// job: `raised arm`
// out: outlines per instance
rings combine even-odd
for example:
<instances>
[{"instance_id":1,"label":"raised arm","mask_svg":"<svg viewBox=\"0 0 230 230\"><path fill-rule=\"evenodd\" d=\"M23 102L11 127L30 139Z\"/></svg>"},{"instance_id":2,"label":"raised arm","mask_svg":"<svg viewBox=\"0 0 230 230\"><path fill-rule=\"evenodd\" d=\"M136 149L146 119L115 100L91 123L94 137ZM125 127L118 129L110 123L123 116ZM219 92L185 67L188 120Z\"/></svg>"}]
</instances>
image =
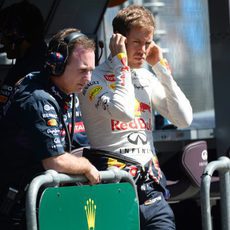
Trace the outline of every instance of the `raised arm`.
<instances>
[{"instance_id":1,"label":"raised arm","mask_svg":"<svg viewBox=\"0 0 230 230\"><path fill-rule=\"evenodd\" d=\"M127 56L126 52L125 43L126 38L120 34L115 34L111 37L110 44L111 54L109 59L104 63L93 71L92 81L87 85L83 91L82 95L80 95L82 112L88 111L90 106L90 112L99 114L104 117L110 118L122 121L131 121L134 117L134 88L132 82L131 75L131 71L128 65L127 60Z\"/></svg>"},{"instance_id":2,"label":"raised arm","mask_svg":"<svg viewBox=\"0 0 230 230\"><path fill-rule=\"evenodd\" d=\"M175 125L180 128L184 128L189 126L191 124L193 117L192 109L191 105L189 101L186 97L173 78L167 62L163 57L161 48L153 42L150 46L147 59L148 63L152 66L152 68L156 75L159 81L152 91L152 100L154 108L163 116L169 120Z\"/></svg>"}]
</instances>

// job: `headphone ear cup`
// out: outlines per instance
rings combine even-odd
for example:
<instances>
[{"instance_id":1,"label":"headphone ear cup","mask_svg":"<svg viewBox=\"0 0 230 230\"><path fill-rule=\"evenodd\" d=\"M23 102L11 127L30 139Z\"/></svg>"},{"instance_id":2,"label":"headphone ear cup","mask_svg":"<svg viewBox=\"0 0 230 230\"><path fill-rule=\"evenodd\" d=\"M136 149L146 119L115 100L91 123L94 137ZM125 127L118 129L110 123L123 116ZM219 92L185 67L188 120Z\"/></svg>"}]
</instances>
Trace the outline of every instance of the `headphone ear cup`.
<instances>
[{"instance_id":1,"label":"headphone ear cup","mask_svg":"<svg viewBox=\"0 0 230 230\"><path fill-rule=\"evenodd\" d=\"M80 37L85 37L87 36L79 32L72 32L63 38L61 41L51 40L50 45L49 43L50 50L54 50L52 51L50 51L47 56L47 61L45 67L45 68L51 75L58 76L62 75L64 73L66 64L69 54L69 44L74 41ZM56 51L56 52L54 51L55 49Z\"/></svg>"},{"instance_id":2,"label":"headphone ear cup","mask_svg":"<svg viewBox=\"0 0 230 230\"><path fill-rule=\"evenodd\" d=\"M60 76L64 72L65 68L65 58L61 53L57 52L50 52L48 55L46 65L46 70L52 75L56 76Z\"/></svg>"}]
</instances>

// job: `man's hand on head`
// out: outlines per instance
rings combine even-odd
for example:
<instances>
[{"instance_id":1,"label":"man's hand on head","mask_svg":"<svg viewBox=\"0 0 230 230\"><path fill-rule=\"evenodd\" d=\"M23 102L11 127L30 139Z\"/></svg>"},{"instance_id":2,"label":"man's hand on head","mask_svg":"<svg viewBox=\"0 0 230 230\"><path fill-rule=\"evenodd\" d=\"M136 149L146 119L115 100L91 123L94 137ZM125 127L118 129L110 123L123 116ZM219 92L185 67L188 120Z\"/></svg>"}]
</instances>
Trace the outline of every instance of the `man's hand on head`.
<instances>
[{"instance_id":1,"label":"man's hand on head","mask_svg":"<svg viewBox=\"0 0 230 230\"><path fill-rule=\"evenodd\" d=\"M152 66L153 66L157 63L162 59L163 59L163 54L161 48L153 41L152 41L148 48L146 57L146 61Z\"/></svg>"},{"instance_id":2,"label":"man's hand on head","mask_svg":"<svg viewBox=\"0 0 230 230\"><path fill-rule=\"evenodd\" d=\"M113 57L120 53L125 53L125 54L127 53L125 44L126 42L126 37L118 33L114 33L116 34L113 34L110 40L110 45L109 45L112 56Z\"/></svg>"}]
</instances>

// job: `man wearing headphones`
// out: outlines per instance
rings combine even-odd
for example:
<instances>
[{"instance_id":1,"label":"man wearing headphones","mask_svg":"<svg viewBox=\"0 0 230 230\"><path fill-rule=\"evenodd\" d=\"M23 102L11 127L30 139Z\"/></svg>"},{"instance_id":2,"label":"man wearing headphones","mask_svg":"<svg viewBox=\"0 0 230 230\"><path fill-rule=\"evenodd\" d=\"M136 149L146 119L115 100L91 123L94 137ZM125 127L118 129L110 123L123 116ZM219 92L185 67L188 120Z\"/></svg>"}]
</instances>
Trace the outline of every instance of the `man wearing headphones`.
<instances>
[{"instance_id":1,"label":"man wearing headphones","mask_svg":"<svg viewBox=\"0 0 230 230\"><path fill-rule=\"evenodd\" d=\"M0 112L3 105L7 102L10 95L13 90L15 84L19 79L23 77L28 73L40 70L44 66L45 62L45 56L47 51L47 47L46 43L44 39L44 22L43 17L39 9L34 5L24 0L24 1L17 3L11 5L5 8L0 11L0 29L1 35L0 42L2 45L1 52L5 52L8 59L12 59L12 68L10 68L8 73L1 85L0 92ZM13 64L13 60L16 60L15 64Z\"/></svg>"},{"instance_id":2,"label":"man wearing headphones","mask_svg":"<svg viewBox=\"0 0 230 230\"><path fill-rule=\"evenodd\" d=\"M44 71L30 73L16 85L14 93L4 108L7 114L1 120L0 140L2 140L0 158L1 156L0 167L0 229L26 229L19 215L24 206L23 199L24 191L27 186L34 177L45 170L52 169L62 173L75 174L84 174L88 179L90 184L95 184L100 182L99 172L96 169L86 158L76 156L71 153L73 130L69 121L69 109L74 103L74 93L79 93L90 80L92 71L95 67L95 43L85 35L73 28L69 28L61 31L54 35L49 44L49 50L46 65ZM8 199L9 194L15 193L14 199Z\"/></svg>"}]
</instances>

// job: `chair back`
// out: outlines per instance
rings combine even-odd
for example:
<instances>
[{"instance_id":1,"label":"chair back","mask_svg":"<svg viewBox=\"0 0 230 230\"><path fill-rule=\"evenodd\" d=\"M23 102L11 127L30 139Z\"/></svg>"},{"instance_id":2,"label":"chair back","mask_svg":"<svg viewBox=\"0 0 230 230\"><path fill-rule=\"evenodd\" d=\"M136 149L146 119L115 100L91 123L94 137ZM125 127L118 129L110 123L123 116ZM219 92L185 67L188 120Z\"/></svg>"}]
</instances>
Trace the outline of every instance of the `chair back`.
<instances>
[{"instance_id":1,"label":"chair back","mask_svg":"<svg viewBox=\"0 0 230 230\"><path fill-rule=\"evenodd\" d=\"M190 178L193 185L200 187L201 185L201 177L205 168L208 163L208 159L207 142L202 140L203 141L197 141L189 144L185 146L183 151L182 158L182 165L188 177Z\"/></svg>"}]
</instances>

